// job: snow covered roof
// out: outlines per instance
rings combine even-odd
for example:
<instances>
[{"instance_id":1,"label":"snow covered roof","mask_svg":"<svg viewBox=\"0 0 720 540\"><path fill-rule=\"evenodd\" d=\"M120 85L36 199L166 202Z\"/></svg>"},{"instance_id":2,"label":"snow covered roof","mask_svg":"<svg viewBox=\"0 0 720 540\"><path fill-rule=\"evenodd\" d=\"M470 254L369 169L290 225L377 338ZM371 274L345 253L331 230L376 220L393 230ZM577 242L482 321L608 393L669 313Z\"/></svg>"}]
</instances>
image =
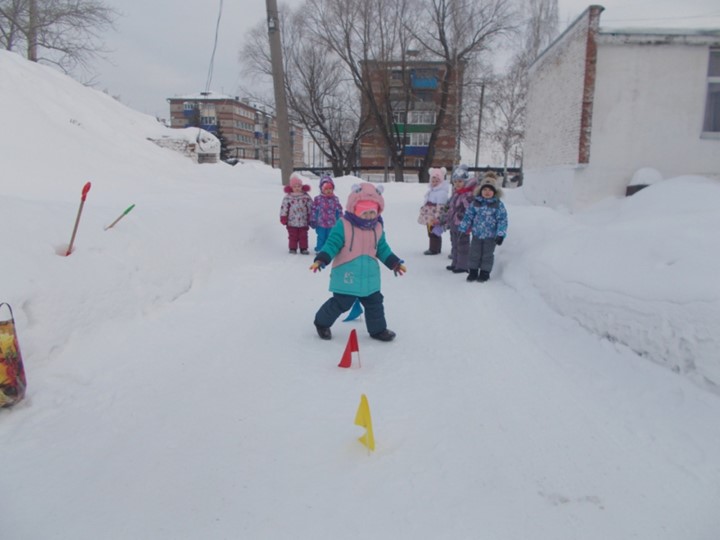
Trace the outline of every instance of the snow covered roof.
<instances>
[{"instance_id":1,"label":"snow covered roof","mask_svg":"<svg viewBox=\"0 0 720 540\"><path fill-rule=\"evenodd\" d=\"M240 101L239 97L225 94L218 93L211 91L204 91L199 93L179 95L167 99L182 100L229 100Z\"/></svg>"},{"instance_id":2,"label":"snow covered roof","mask_svg":"<svg viewBox=\"0 0 720 540\"><path fill-rule=\"evenodd\" d=\"M598 40L603 43L661 44L711 45L720 45L720 29L658 28L600 28L598 32Z\"/></svg>"}]
</instances>

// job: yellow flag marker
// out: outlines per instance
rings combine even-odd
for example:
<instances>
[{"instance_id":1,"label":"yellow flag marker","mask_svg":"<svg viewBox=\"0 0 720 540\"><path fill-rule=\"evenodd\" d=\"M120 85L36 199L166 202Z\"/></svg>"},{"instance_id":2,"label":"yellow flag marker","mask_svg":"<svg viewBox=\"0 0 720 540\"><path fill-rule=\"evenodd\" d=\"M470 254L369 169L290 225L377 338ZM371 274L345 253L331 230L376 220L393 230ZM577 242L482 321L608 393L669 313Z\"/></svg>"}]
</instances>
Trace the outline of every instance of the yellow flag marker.
<instances>
[{"instance_id":1,"label":"yellow flag marker","mask_svg":"<svg viewBox=\"0 0 720 540\"><path fill-rule=\"evenodd\" d=\"M371 451L375 451L375 444L372 426L371 416L368 403L366 396L362 393L360 403L356 415L354 424L366 428L366 433L358 439L363 444Z\"/></svg>"}]
</instances>

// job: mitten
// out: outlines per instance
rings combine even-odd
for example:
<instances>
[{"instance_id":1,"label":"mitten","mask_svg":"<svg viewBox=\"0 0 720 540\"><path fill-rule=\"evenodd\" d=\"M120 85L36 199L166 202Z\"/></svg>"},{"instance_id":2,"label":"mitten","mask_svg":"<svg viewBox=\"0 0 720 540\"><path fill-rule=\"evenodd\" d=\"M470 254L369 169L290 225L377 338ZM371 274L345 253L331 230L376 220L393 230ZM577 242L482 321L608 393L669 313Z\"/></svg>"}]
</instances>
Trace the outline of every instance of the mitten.
<instances>
[{"instance_id":1,"label":"mitten","mask_svg":"<svg viewBox=\"0 0 720 540\"><path fill-rule=\"evenodd\" d=\"M501 246L504 240L504 237L502 236L497 236L495 240L496 245Z\"/></svg>"},{"instance_id":2,"label":"mitten","mask_svg":"<svg viewBox=\"0 0 720 540\"><path fill-rule=\"evenodd\" d=\"M288 217L286 216L281 216L280 219L281 224L286 226L288 222Z\"/></svg>"},{"instance_id":3,"label":"mitten","mask_svg":"<svg viewBox=\"0 0 720 540\"><path fill-rule=\"evenodd\" d=\"M402 260L400 260L393 266L392 271L393 271L395 276L402 276L407 270L403 263L405 262Z\"/></svg>"},{"instance_id":4,"label":"mitten","mask_svg":"<svg viewBox=\"0 0 720 540\"><path fill-rule=\"evenodd\" d=\"M312 273L316 273L320 271L325 268L326 265L321 261L317 260L313 262L313 264L308 268L314 272Z\"/></svg>"}]
</instances>

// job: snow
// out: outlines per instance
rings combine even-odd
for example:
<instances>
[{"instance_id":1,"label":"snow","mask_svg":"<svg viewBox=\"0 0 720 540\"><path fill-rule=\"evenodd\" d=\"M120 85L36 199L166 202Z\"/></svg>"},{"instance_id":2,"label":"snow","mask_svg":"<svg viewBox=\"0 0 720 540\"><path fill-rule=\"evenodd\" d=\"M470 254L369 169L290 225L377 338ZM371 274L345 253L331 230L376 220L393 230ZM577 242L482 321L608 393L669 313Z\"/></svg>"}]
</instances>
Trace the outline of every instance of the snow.
<instances>
[{"instance_id":1,"label":"snow","mask_svg":"<svg viewBox=\"0 0 720 540\"><path fill-rule=\"evenodd\" d=\"M720 529L720 389L719 183L703 177L675 177L655 183L629 198L608 199L576 215L526 203L521 189L506 192L510 228L488 283L471 283L445 270L447 258L422 256L428 239L415 220L427 186L415 184L385 185L387 240L409 269L403 278L382 270L388 326L399 334L392 344L369 340L362 320L335 323L333 341L320 341L312 325L313 313L328 296L328 274L310 272L311 257L287 255L285 232L278 219L282 190L278 171L256 163L202 165L146 140L169 134L167 127L57 73L0 50L0 113L6 127L0 135L0 215L4 256L0 261L0 300L12 304L28 380L26 400L0 412L0 446L3 458L2 538L10 540L60 539L425 538L715 540ZM372 453L356 440L365 432L353 422L362 393L368 397L377 447ZM361 366L337 368L351 329L358 329ZM92 181L71 256L64 257L85 182ZM337 192L343 204L356 177L337 178ZM112 229L103 230L131 204L137 206Z\"/></svg>"},{"instance_id":2,"label":"snow","mask_svg":"<svg viewBox=\"0 0 720 540\"><path fill-rule=\"evenodd\" d=\"M658 170L650 167L643 167L634 172L631 180L628 185L631 186L645 186L663 181L662 174Z\"/></svg>"}]
</instances>

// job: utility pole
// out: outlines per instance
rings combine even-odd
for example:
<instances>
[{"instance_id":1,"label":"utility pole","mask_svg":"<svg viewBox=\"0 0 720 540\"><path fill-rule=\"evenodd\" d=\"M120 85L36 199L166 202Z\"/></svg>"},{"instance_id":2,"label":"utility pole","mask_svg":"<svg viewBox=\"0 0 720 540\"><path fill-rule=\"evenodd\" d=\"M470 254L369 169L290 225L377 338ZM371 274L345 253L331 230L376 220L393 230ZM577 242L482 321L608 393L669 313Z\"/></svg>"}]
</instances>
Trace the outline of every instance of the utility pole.
<instances>
[{"instance_id":1,"label":"utility pole","mask_svg":"<svg viewBox=\"0 0 720 540\"><path fill-rule=\"evenodd\" d=\"M485 82L482 82L481 85L480 106L479 115L477 135L476 143L475 162L475 168L479 167L478 166L481 131L483 111L484 94L485 90Z\"/></svg>"},{"instance_id":2,"label":"utility pole","mask_svg":"<svg viewBox=\"0 0 720 540\"><path fill-rule=\"evenodd\" d=\"M28 16L27 55L28 60L35 62L38 62L38 53L37 49L38 45L38 23L37 0L30 0L28 8Z\"/></svg>"},{"instance_id":3,"label":"utility pole","mask_svg":"<svg viewBox=\"0 0 720 540\"><path fill-rule=\"evenodd\" d=\"M290 139L290 130L285 89L280 27L277 5L277 0L266 0L268 31L271 56L276 116L277 122L281 172L283 185L288 185L293 166L293 152Z\"/></svg>"}]
</instances>

